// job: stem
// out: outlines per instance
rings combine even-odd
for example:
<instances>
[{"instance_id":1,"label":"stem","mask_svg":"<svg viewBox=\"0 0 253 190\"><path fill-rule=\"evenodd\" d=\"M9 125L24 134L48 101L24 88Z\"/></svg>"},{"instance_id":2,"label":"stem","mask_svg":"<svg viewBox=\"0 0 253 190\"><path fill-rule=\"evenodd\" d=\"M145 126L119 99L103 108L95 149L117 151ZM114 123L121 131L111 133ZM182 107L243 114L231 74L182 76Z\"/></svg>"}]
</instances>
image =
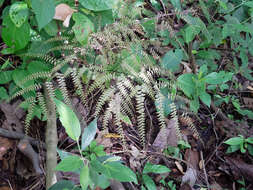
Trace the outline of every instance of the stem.
<instances>
[{"instance_id":1,"label":"stem","mask_svg":"<svg viewBox=\"0 0 253 190\"><path fill-rule=\"evenodd\" d=\"M57 182L56 175L54 169L57 165L57 151L56 151L58 140L57 132L56 119L56 114L55 105L52 99L49 94L50 94L47 88L45 87L44 86L45 97L47 109L48 110L47 117L46 137L46 147L47 151L46 158L46 189L48 190L50 186Z\"/></svg>"}]
</instances>

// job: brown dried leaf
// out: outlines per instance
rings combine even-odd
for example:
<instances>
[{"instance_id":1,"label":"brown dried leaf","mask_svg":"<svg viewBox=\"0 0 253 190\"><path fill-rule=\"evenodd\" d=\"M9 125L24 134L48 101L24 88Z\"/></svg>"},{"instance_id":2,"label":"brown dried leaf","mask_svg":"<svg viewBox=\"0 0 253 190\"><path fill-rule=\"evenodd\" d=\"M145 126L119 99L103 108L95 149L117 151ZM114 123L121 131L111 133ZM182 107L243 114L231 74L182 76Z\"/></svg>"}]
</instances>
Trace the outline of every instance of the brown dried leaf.
<instances>
[{"instance_id":1,"label":"brown dried leaf","mask_svg":"<svg viewBox=\"0 0 253 190\"><path fill-rule=\"evenodd\" d=\"M55 14L53 18L57 20L59 20L63 21L63 25L66 27L70 26L69 25L69 22L71 17L74 12L75 12L77 11L73 9L69 6L66 4L62 3L58 5L57 5L55 9Z\"/></svg>"},{"instance_id":2,"label":"brown dried leaf","mask_svg":"<svg viewBox=\"0 0 253 190\"><path fill-rule=\"evenodd\" d=\"M12 140L11 142L8 138L0 137L0 160L2 160L4 155L7 153L7 152L13 145L14 144Z\"/></svg>"},{"instance_id":3,"label":"brown dried leaf","mask_svg":"<svg viewBox=\"0 0 253 190\"><path fill-rule=\"evenodd\" d=\"M177 141L178 141L176 133L175 124L175 120L171 120L167 123L167 127L162 128L158 134L152 146L157 150L162 150L169 146L173 146L176 147L177 145Z\"/></svg>"},{"instance_id":4,"label":"brown dried leaf","mask_svg":"<svg viewBox=\"0 0 253 190\"><path fill-rule=\"evenodd\" d=\"M250 98L244 97L243 100L246 106L247 107L251 109L253 109L253 98Z\"/></svg>"}]
</instances>

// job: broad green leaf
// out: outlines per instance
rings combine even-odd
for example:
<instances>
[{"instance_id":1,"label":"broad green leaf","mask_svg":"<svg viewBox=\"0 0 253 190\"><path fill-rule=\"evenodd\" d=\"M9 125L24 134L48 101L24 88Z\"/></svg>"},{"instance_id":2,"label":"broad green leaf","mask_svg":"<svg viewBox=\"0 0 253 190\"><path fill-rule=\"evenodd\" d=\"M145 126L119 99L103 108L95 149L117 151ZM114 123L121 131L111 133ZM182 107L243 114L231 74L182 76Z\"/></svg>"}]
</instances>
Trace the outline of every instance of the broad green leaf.
<instances>
[{"instance_id":1,"label":"broad green leaf","mask_svg":"<svg viewBox=\"0 0 253 190\"><path fill-rule=\"evenodd\" d=\"M91 142L94 138L96 134L97 126L97 119L94 119L84 130L82 136L81 149L84 150L85 150L86 147L90 145Z\"/></svg>"},{"instance_id":2,"label":"broad green leaf","mask_svg":"<svg viewBox=\"0 0 253 190\"><path fill-rule=\"evenodd\" d=\"M76 38L82 45L86 45L87 43L89 34L93 32L94 30L94 25L87 16L84 15L80 13L74 13L73 15L73 19L75 22L73 28Z\"/></svg>"},{"instance_id":3,"label":"broad green leaf","mask_svg":"<svg viewBox=\"0 0 253 190\"><path fill-rule=\"evenodd\" d=\"M90 168L86 165L83 165L85 166L81 169L80 176L80 182L82 189L82 190L86 190L90 182L89 169Z\"/></svg>"},{"instance_id":4,"label":"broad green leaf","mask_svg":"<svg viewBox=\"0 0 253 190\"><path fill-rule=\"evenodd\" d=\"M26 3L22 2L15 2L15 3L11 5L9 12L9 14L10 18L17 28L18 27L19 27L23 25L23 24L27 19L29 12L28 8Z\"/></svg>"},{"instance_id":5,"label":"broad green leaf","mask_svg":"<svg viewBox=\"0 0 253 190\"><path fill-rule=\"evenodd\" d=\"M194 98L191 102L190 100L190 109L196 113L197 113L200 106L199 104L199 100L197 96L194 96Z\"/></svg>"},{"instance_id":6,"label":"broad green leaf","mask_svg":"<svg viewBox=\"0 0 253 190\"><path fill-rule=\"evenodd\" d=\"M70 138L71 138L77 142L78 142L81 132L80 123L75 113L65 104L59 100L58 99L54 99L57 109L57 110L59 114L59 118L66 131L66 132Z\"/></svg>"},{"instance_id":7,"label":"broad green leaf","mask_svg":"<svg viewBox=\"0 0 253 190\"><path fill-rule=\"evenodd\" d=\"M55 170L60 171L67 172L71 171L75 171L79 169L83 164L83 163L82 159L78 156L69 156L65 158L56 166Z\"/></svg>"},{"instance_id":8,"label":"broad green leaf","mask_svg":"<svg viewBox=\"0 0 253 190\"><path fill-rule=\"evenodd\" d=\"M107 171L109 174L109 176L105 175L110 178L115 179L121 182L133 182L137 184L138 183L137 180L135 173L129 168L126 166L125 166L118 162L110 162L106 164L105 163L104 167Z\"/></svg>"},{"instance_id":9,"label":"broad green leaf","mask_svg":"<svg viewBox=\"0 0 253 190\"><path fill-rule=\"evenodd\" d=\"M8 99L8 97L9 97L7 92L5 88L4 87L0 87L0 100L3 99L1 100Z\"/></svg>"},{"instance_id":10,"label":"broad green leaf","mask_svg":"<svg viewBox=\"0 0 253 190\"><path fill-rule=\"evenodd\" d=\"M12 79L12 75L13 71L1 71L0 74L0 84L5 84L11 81Z\"/></svg>"},{"instance_id":11,"label":"broad green leaf","mask_svg":"<svg viewBox=\"0 0 253 190\"><path fill-rule=\"evenodd\" d=\"M50 71L51 67L51 65L47 65L45 62L37 61L33 61L29 63L27 67L27 69L31 75L33 73L38 73L44 71Z\"/></svg>"},{"instance_id":12,"label":"broad green leaf","mask_svg":"<svg viewBox=\"0 0 253 190\"><path fill-rule=\"evenodd\" d=\"M72 156L72 154L63 150L57 148L57 152L59 155L61 160L65 159L67 157Z\"/></svg>"},{"instance_id":13,"label":"broad green leaf","mask_svg":"<svg viewBox=\"0 0 253 190\"><path fill-rule=\"evenodd\" d=\"M55 5L54 0L31 0L31 4L33 11L34 9L36 19L38 23L38 26L39 30L40 30L50 22L53 18L55 14Z\"/></svg>"},{"instance_id":14,"label":"broad green leaf","mask_svg":"<svg viewBox=\"0 0 253 190\"><path fill-rule=\"evenodd\" d=\"M143 172L143 174L152 173L157 173L157 174L170 172L171 170L165 166L161 165L152 164L148 162L147 162L144 167Z\"/></svg>"},{"instance_id":15,"label":"broad green leaf","mask_svg":"<svg viewBox=\"0 0 253 190\"><path fill-rule=\"evenodd\" d=\"M244 138L240 136L241 137L235 137L231 138L224 142L225 144L232 145L239 145L243 143L244 142Z\"/></svg>"},{"instance_id":16,"label":"broad green leaf","mask_svg":"<svg viewBox=\"0 0 253 190\"><path fill-rule=\"evenodd\" d=\"M181 3L181 1L179 0L170 0L170 1L175 9L179 10L180 12L182 10Z\"/></svg>"},{"instance_id":17,"label":"broad green leaf","mask_svg":"<svg viewBox=\"0 0 253 190\"><path fill-rule=\"evenodd\" d=\"M2 38L3 40L9 48L10 47L14 51L22 49L27 45L30 40L30 26L28 23L28 21L26 21L21 25L23 26L18 27L13 23L8 15L4 17L3 21L2 34Z\"/></svg>"},{"instance_id":18,"label":"broad green leaf","mask_svg":"<svg viewBox=\"0 0 253 190\"><path fill-rule=\"evenodd\" d=\"M253 8L253 1L247 1L249 2L244 2L244 6L245 5L249 7Z\"/></svg>"},{"instance_id":19,"label":"broad green leaf","mask_svg":"<svg viewBox=\"0 0 253 190\"><path fill-rule=\"evenodd\" d=\"M108 10L113 8L114 4L117 1L113 0L79 0L79 3L84 7L87 9L94 11L101 11Z\"/></svg>"},{"instance_id":20,"label":"broad green leaf","mask_svg":"<svg viewBox=\"0 0 253 190\"><path fill-rule=\"evenodd\" d=\"M48 35L52 36L56 36L58 32L57 21L55 20L53 20L47 24L44 28L44 29L47 33Z\"/></svg>"},{"instance_id":21,"label":"broad green leaf","mask_svg":"<svg viewBox=\"0 0 253 190\"><path fill-rule=\"evenodd\" d=\"M55 184L48 189L50 190L73 190L75 185L74 184L72 181L66 180L63 180L59 181Z\"/></svg>"},{"instance_id":22,"label":"broad green leaf","mask_svg":"<svg viewBox=\"0 0 253 190\"><path fill-rule=\"evenodd\" d=\"M4 2L4 0L0 0L0 9L1 7Z\"/></svg>"},{"instance_id":23,"label":"broad green leaf","mask_svg":"<svg viewBox=\"0 0 253 190\"><path fill-rule=\"evenodd\" d=\"M90 168L90 178L96 187L97 186L98 186L102 188L102 189L106 189L110 184L110 183L109 179L105 176L106 175L100 174L97 172L91 167Z\"/></svg>"},{"instance_id":24,"label":"broad green leaf","mask_svg":"<svg viewBox=\"0 0 253 190\"><path fill-rule=\"evenodd\" d=\"M171 50L165 54L165 55L162 60L162 64L161 62L162 67L169 70L173 72L178 70L179 68L179 66L183 57L183 51L180 49L176 49L175 51Z\"/></svg>"},{"instance_id":25,"label":"broad green leaf","mask_svg":"<svg viewBox=\"0 0 253 190\"><path fill-rule=\"evenodd\" d=\"M190 73L186 73L188 74L184 74L178 77L177 81L178 85L182 90L188 97L192 97L194 95L195 91L195 84L193 80L194 75Z\"/></svg>"},{"instance_id":26,"label":"broad green leaf","mask_svg":"<svg viewBox=\"0 0 253 190\"><path fill-rule=\"evenodd\" d=\"M145 174L142 176L143 181L145 185L148 190L153 190L157 189L156 185L152 179L152 178Z\"/></svg>"},{"instance_id":27,"label":"broad green leaf","mask_svg":"<svg viewBox=\"0 0 253 190\"><path fill-rule=\"evenodd\" d=\"M247 148L250 155L253 156L253 145L248 145L248 148Z\"/></svg>"},{"instance_id":28,"label":"broad green leaf","mask_svg":"<svg viewBox=\"0 0 253 190\"><path fill-rule=\"evenodd\" d=\"M240 145L232 145L230 146L229 146L226 152L227 154L230 153L236 152L236 151L240 149Z\"/></svg>"},{"instance_id":29,"label":"broad green leaf","mask_svg":"<svg viewBox=\"0 0 253 190\"><path fill-rule=\"evenodd\" d=\"M27 83L21 84L21 81L25 80L25 78L29 76L29 72L27 70L21 69L15 69L13 72L12 78L13 76L13 81L14 81L16 85L22 88L33 85L34 83L34 81L32 80L25 82Z\"/></svg>"},{"instance_id":30,"label":"broad green leaf","mask_svg":"<svg viewBox=\"0 0 253 190\"><path fill-rule=\"evenodd\" d=\"M249 143L253 144L253 137L250 137L246 139L246 142Z\"/></svg>"},{"instance_id":31,"label":"broad green leaf","mask_svg":"<svg viewBox=\"0 0 253 190\"><path fill-rule=\"evenodd\" d=\"M186 43L188 43L192 41L195 37L195 36L199 34L200 30L200 28L198 27L194 27L194 25L192 25L188 26L185 30L185 39Z\"/></svg>"},{"instance_id":32,"label":"broad green leaf","mask_svg":"<svg viewBox=\"0 0 253 190\"><path fill-rule=\"evenodd\" d=\"M200 96L201 102L202 100L204 104L205 103L208 107L210 107L211 101L211 97L208 93L204 92L201 92L199 98Z\"/></svg>"}]
</instances>

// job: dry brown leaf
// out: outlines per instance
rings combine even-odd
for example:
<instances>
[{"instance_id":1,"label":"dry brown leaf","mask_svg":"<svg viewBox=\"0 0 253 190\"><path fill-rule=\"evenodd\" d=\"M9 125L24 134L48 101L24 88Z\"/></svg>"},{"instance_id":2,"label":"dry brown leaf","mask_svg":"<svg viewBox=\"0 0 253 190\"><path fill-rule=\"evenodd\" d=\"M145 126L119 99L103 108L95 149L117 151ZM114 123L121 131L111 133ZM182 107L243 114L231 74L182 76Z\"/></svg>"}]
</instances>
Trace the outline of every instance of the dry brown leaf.
<instances>
[{"instance_id":1,"label":"dry brown leaf","mask_svg":"<svg viewBox=\"0 0 253 190\"><path fill-rule=\"evenodd\" d=\"M245 97L243 99L244 102L246 107L252 109L253 109L253 98L249 98Z\"/></svg>"},{"instance_id":2,"label":"dry brown leaf","mask_svg":"<svg viewBox=\"0 0 253 190\"><path fill-rule=\"evenodd\" d=\"M57 20L59 20L63 21L63 25L66 27L70 26L69 25L69 22L71 17L74 12L75 12L77 11L73 9L69 6L66 4L62 3L58 5L57 5L55 9L55 14L53 18Z\"/></svg>"},{"instance_id":3,"label":"dry brown leaf","mask_svg":"<svg viewBox=\"0 0 253 190\"><path fill-rule=\"evenodd\" d=\"M6 154L9 149L13 146L13 141L12 141L7 138L0 137L0 160L2 160L4 155Z\"/></svg>"},{"instance_id":4,"label":"dry brown leaf","mask_svg":"<svg viewBox=\"0 0 253 190\"><path fill-rule=\"evenodd\" d=\"M181 164L177 161L175 161L175 163L179 171L183 174L184 174L183 168Z\"/></svg>"},{"instance_id":5,"label":"dry brown leaf","mask_svg":"<svg viewBox=\"0 0 253 190\"><path fill-rule=\"evenodd\" d=\"M175 120L169 120L171 121L167 122L167 127L162 128L158 134L153 144L151 145L157 150L162 150L169 146L173 146L176 147L177 145L177 140L178 142L177 135L175 125Z\"/></svg>"}]
</instances>

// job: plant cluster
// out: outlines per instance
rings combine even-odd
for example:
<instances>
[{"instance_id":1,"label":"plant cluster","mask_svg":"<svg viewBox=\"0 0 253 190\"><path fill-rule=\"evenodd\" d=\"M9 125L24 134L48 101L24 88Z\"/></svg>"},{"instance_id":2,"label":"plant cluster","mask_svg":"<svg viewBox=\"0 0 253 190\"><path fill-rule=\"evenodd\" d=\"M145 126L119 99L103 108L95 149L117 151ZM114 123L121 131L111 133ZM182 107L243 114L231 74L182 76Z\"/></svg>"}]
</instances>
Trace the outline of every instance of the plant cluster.
<instances>
[{"instance_id":1,"label":"plant cluster","mask_svg":"<svg viewBox=\"0 0 253 190\"><path fill-rule=\"evenodd\" d=\"M121 157L108 155L104 152L103 147L97 145L94 140L97 129L97 120L102 129L108 128L119 134L123 150L128 151L129 146L125 134L128 127L136 126L138 145L140 149L146 150L151 142L147 135L155 125L156 131L167 127L167 118L173 120L179 147L167 147L163 153L178 158L182 158L180 151L191 146L183 140L179 122L187 125L198 142L205 144L199 131L188 114L198 116L200 110L206 113L219 108L228 113L227 119L243 120L252 124L253 113L249 106L242 107L243 98L253 96L249 93L244 93L245 89L251 89L252 67L249 57L253 55L252 22L253 1L215 0L184 1L174 0L126 0L81 0L77 1L63 0L35 0L13 1L7 6L4 1L0 0L0 6L5 5L1 17L2 21L1 36L5 46L1 51L3 63L0 68L0 100L10 102L22 96L21 107L27 111L24 127L26 137L33 128L29 124L34 117L49 123L47 127L55 125L56 131L56 119L59 118L69 137L76 142L79 155L58 150L62 161L54 169L61 171L78 173L80 177L80 185L82 189L107 188L112 179L122 182L132 182L141 184L141 188L151 190L156 188L156 184L147 173L166 173L170 171L167 167L157 164L145 163L143 171L137 175L120 161ZM243 154L247 149L252 156L252 138L238 136L224 142L230 146L227 152L234 152L240 149ZM84 120L90 125L80 127L83 123L72 103L73 97L78 97L88 113ZM63 187L70 189L81 189L68 181L61 181L51 187L46 187L51 190ZM163 179L160 183L167 188L176 189L174 182ZM82 127L85 128L80 139Z\"/></svg>"}]
</instances>

